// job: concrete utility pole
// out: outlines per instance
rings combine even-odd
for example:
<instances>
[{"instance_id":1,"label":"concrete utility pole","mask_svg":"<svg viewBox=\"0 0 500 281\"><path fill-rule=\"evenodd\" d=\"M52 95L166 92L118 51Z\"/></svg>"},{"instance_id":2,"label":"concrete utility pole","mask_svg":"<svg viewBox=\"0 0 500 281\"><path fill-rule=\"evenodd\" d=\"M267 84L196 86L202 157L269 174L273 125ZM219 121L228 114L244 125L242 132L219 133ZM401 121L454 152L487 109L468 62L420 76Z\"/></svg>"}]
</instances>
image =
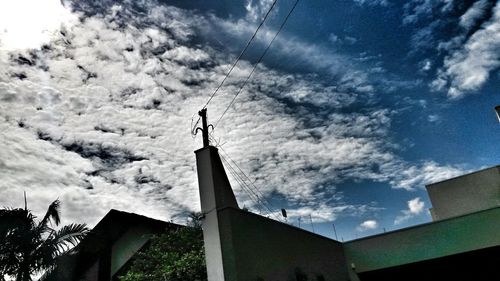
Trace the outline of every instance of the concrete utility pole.
<instances>
[{"instance_id":1,"label":"concrete utility pole","mask_svg":"<svg viewBox=\"0 0 500 281\"><path fill-rule=\"evenodd\" d=\"M203 230L207 271L209 281L227 281L236 280L234 269L235 268L231 261L224 257L223 253L231 248L230 228L227 224L227 219L222 218L222 213L229 208L239 209L237 202L224 169L223 165L218 153L217 148L210 146L209 139L208 128L213 125L207 125L207 109L205 108L199 111L199 114L202 119L202 128L197 128L196 131L202 130L203 142L203 148L195 151L201 204L201 209L204 216L203 225Z\"/></svg>"}]
</instances>

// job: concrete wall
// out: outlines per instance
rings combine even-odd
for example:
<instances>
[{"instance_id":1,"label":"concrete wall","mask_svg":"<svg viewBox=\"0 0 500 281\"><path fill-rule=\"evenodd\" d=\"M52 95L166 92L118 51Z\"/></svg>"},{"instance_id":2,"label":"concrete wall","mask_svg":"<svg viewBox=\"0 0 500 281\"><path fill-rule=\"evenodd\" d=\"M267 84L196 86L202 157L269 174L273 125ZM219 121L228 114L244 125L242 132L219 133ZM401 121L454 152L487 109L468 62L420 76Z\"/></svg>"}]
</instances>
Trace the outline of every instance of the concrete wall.
<instances>
[{"instance_id":1,"label":"concrete wall","mask_svg":"<svg viewBox=\"0 0 500 281\"><path fill-rule=\"evenodd\" d=\"M324 280L328 281L339 280L348 280L348 276L342 244L338 242L307 231L265 218L255 214L233 208L226 208L218 212L220 234L221 236L225 270L225 280L252 281L260 280L273 281L304 280L295 278L297 269L307 276L308 280Z\"/></svg>"},{"instance_id":2,"label":"concrete wall","mask_svg":"<svg viewBox=\"0 0 500 281\"><path fill-rule=\"evenodd\" d=\"M500 166L497 166L483 170L426 186L433 207L431 213L434 220L439 220L500 206Z\"/></svg>"},{"instance_id":3,"label":"concrete wall","mask_svg":"<svg viewBox=\"0 0 500 281\"><path fill-rule=\"evenodd\" d=\"M500 245L500 207L440 221L408 228L345 243L344 248L348 263L354 264L357 272L363 272L421 261Z\"/></svg>"},{"instance_id":4,"label":"concrete wall","mask_svg":"<svg viewBox=\"0 0 500 281\"><path fill-rule=\"evenodd\" d=\"M208 146L196 151L198 178L202 211L205 216L203 227L208 279L210 281L303 281L308 280L321 281L348 280L348 276L342 244L336 241L239 209L235 197L216 148Z\"/></svg>"}]
</instances>

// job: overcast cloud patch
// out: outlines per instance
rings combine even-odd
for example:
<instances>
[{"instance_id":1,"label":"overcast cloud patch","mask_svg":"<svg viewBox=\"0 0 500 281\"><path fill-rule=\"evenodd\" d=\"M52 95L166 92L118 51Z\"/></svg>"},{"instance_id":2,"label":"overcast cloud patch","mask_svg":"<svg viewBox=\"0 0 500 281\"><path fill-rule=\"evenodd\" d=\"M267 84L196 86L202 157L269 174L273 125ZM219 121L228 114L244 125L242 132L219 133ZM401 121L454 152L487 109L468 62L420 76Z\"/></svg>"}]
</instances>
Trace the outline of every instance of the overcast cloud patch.
<instances>
[{"instance_id":1,"label":"overcast cloud patch","mask_svg":"<svg viewBox=\"0 0 500 281\"><path fill-rule=\"evenodd\" d=\"M0 185L0 205L7 205L22 194L19 187L26 187L35 210L40 210L58 196L65 204L67 220L81 221L83 213L91 225L109 208L128 210L162 219L177 219L188 211L200 209L193 151L201 145L190 137L190 119L204 103L230 66L233 59L211 47L197 44L196 37L204 23L216 20L221 28L230 28L223 20L168 6L158 6L151 2L124 1L121 5L73 2L73 8L81 22L64 28L49 44L35 51L37 58L24 51L16 51L0 59L0 117L3 121L0 140L6 149L0 152L0 164L6 172ZM380 106L371 105L357 110L353 105L371 98L372 90L364 72L349 64L343 64L344 57L329 53L315 58L334 73L339 73L337 86L324 87L318 77L284 72L262 65L214 132L226 152L246 171L252 171L251 176L264 195L279 194L288 201L292 216L305 214L312 208L322 208L315 221L329 221L343 214L359 215L379 208L370 202L351 204L335 191L334 185L349 179L387 182L396 188L413 189L425 181L461 172L460 168L440 165L434 162L413 166L398 157L388 136L393 112ZM212 123L222 114L252 67L250 62L242 61L219 94L209 106L209 118ZM322 50L286 36L278 47L290 42L302 51L322 54ZM244 191L235 183L234 188L238 198L245 198ZM243 23L231 28L240 28L243 37L248 31ZM256 206L246 205L255 211ZM440 175L432 174L434 168Z\"/></svg>"}]
</instances>

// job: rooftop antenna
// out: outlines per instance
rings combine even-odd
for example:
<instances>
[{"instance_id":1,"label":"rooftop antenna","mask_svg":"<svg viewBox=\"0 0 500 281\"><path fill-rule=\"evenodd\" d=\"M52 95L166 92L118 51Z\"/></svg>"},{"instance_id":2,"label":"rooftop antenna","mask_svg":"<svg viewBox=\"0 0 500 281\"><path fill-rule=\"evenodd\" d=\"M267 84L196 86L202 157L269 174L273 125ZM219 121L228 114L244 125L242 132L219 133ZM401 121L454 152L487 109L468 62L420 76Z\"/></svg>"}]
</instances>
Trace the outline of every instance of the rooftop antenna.
<instances>
[{"instance_id":1,"label":"rooftop antenna","mask_svg":"<svg viewBox=\"0 0 500 281\"><path fill-rule=\"evenodd\" d=\"M332 223L333 228L335 236L335 238L338 242L338 238L335 226L336 225Z\"/></svg>"},{"instance_id":2,"label":"rooftop antenna","mask_svg":"<svg viewBox=\"0 0 500 281\"><path fill-rule=\"evenodd\" d=\"M311 214L309 214L309 216L310 220L313 233L315 233L314 225L313 222Z\"/></svg>"},{"instance_id":3,"label":"rooftop antenna","mask_svg":"<svg viewBox=\"0 0 500 281\"><path fill-rule=\"evenodd\" d=\"M195 132L196 134L198 130L202 130L203 147L208 147L210 143L209 142L208 126L209 127L211 126L213 130L213 125L207 125L207 108L202 108L198 113L202 120L202 128L198 127L196 128Z\"/></svg>"}]
</instances>

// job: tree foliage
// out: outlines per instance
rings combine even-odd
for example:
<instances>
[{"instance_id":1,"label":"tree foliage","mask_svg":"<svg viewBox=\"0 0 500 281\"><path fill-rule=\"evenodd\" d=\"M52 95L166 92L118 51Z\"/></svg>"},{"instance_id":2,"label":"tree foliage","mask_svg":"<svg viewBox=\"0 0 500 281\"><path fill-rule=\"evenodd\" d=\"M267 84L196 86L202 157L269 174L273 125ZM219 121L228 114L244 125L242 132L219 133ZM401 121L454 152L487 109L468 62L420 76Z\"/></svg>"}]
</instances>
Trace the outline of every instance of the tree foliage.
<instances>
[{"instance_id":1,"label":"tree foliage","mask_svg":"<svg viewBox=\"0 0 500 281\"><path fill-rule=\"evenodd\" d=\"M153 237L150 242L151 245L137 255L130 268L126 274L119 279L122 281L148 281L152 280L165 281L203 281L207 280L205 260L203 244L203 236L200 223L200 218L199 214L191 214L191 225L175 230L171 230L159 235Z\"/></svg>"},{"instance_id":2,"label":"tree foliage","mask_svg":"<svg viewBox=\"0 0 500 281\"><path fill-rule=\"evenodd\" d=\"M18 281L32 281L32 275L53 270L56 264L56 260L77 244L89 232L85 224L71 224L63 227L57 230L52 227L60 224L60 201L56 200L50 204L44 218L37 223L36 218L27 207L12 209L6 208L0 209L0 276L8 276Z\"/></svg>"}]
</instances>

